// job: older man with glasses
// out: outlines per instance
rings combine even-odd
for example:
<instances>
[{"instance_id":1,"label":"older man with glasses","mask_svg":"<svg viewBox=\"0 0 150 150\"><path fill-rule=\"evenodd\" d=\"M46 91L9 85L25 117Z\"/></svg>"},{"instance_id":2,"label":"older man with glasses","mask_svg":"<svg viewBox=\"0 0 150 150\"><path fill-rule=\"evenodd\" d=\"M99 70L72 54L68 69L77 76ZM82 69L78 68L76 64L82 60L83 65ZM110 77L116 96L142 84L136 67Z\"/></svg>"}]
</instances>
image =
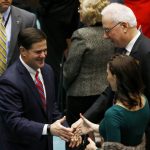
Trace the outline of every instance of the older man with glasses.
<instances>
[{"instance_id":1,"label":"older man with glasses","mask_svg":"<svg viewBox=\"0 0 150 150\"><path fill-rule=\"evenodd\" d=\"M124 5L116 3L111 3L111 4L104 8L102 12L101 11L102 17L102 22L104 30L104 38L112 41L116 47L118 47L115 52L122 53L125 48L127 51L126 55L130 55L135 58L139 61L141 67L141 71L143 78L145 86L144 94L146 95L149 101L150 101L150 52L150 39L149 39L142 34L137 28L137 23L136 18L132 10L128 7ZM110 87L107 87L106 89L97 100L87 111L84 115L87 118L91 121L97 119L101 120L103 115L107 108L109 108L111 104L112 106L114 96L115 96L113 92ZM149 149L150 143L149 145L150 139L150 125L147 129L146 133L147 137L147 150ZM79 120L71 126L75 128L81 123L81 119Z\"/></svg>"},{"instance_id":2,"label":"older man with glasses","mask_svg":"<svg viewBox=\"0 0 150 150\"><path fill-rule=\"evenodd\" d=\"M108 28L103 28L105 33L105 34L109 34L113 29L122 23L123 22L118 22L118 23L113 26L114 27Z\"/></svg>"}]
</instances>

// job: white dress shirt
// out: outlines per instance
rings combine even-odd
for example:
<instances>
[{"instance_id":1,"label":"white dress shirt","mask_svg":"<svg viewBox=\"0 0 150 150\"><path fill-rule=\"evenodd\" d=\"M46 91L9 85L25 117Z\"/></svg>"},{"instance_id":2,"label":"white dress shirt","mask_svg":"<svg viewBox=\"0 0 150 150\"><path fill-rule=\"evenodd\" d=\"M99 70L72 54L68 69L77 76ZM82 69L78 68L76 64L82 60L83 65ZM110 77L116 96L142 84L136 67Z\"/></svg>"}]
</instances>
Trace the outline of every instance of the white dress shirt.
<instances>
[{"instance_id":1,"label":"white dress shirt","mask_svg":"<svg viewBox=\"0 0 150 150\"><path fill-rule=\"evenodd\" d=\"M125 48L127 50L126 55L130 55L132 49L135 43L139 36L140 36L141 32L138 30L137 34L135 36L128 44Z\"/></svg>"},{"instance_id":2,"label":"white dress shirt","mask_svg":"<svg viewBox=\"0 0 150 150\"><path fill-rule=\"evenodd\" d=\"M19 57L21 62L28 71L30 74L34 82L35 82L35 77L36 71L29 66L22 60L21 56ZM36 70L39 71L39 76L38 76L41 81L42 82L45 96L46 99L46 94L45 87L43 79L41 72L41 70L40 69ZM47 135L47 128L48 124L45 124L43 128L42 136L43 135Z\"/></svg>"},{"instance_id":3,"label":"white dress shirt","mask_svg":"<svg viewBox=\"0 0 150 150\"><path fill-rule=\"evenodd\" d=\"M9 14L11 10L11 7L7 7L9 8L2 14L4 21L3 19L4 25L6 24L5 29L6 27L6 35L7 39L6 44L6 48L7 56L9 52L9 48L11 36L11 25L12 27L11 22L11 13L9 17ZM8 22L6 21L8 20ZM7 22L7 24L5 23Z\"/></svg>"}]
</instances>

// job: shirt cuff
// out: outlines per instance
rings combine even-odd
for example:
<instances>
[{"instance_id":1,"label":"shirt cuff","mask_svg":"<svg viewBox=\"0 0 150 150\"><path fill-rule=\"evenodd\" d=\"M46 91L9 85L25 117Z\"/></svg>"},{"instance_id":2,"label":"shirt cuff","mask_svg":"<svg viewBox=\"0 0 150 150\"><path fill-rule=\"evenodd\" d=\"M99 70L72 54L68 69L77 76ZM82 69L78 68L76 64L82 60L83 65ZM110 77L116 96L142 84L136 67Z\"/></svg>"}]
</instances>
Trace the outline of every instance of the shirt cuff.
<instances>
[{"instance_id":1,"label":"shirt cuff","mask_svg":"<svg viewBox=\"0 0 150 150\"><path fill-rule=\"evenodd\" d=\"M48 124L45 124L43 128L42 136L43 135L48 135L47 130L47 128Z\"/></svg>"}]
</instances>

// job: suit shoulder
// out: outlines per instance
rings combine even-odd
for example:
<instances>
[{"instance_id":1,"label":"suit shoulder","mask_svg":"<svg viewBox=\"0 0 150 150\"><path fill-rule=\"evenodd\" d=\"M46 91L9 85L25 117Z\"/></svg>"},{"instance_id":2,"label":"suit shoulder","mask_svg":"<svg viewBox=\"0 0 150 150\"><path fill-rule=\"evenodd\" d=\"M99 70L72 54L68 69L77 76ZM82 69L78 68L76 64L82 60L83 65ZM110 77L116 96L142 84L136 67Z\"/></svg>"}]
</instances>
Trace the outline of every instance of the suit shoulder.
<instances>
[{"instance_id":1,"label":"suit shoulder","mask_svg":"<svg viewBox=\"0 0 150 150\"><path fill-rule=\"evenodd\" d=\"M53 68L48 64L45 63L45 65L43 69L47 72L51 72L49 73L54 74Z\"/></svg>"},{"instance_id":2,"label":"suit shoulder","mask_svg":"<svg viewBox=\"0 0 150 150\"><path fill-rule=\"evenodd\" d=\"M94 34L98 32L103 32L102 28L100 27L82 27L84 28L80 28L75 31L74 32L74 33L85 34L90 34L88 33L92 34L93 33Z\"/></svg>"},{"instance_id":3,"label":"suit shoulder","mask_svg":"<svg viewBox=\"0 0 150 150\"><path fill-rule=\"evenodd\" d=\"M150 39L142 34L137 41L136 45L137 43L137 47L138 45L141 53L141 54L145 54L150 53Z\"/></svg>"},{"instance_id":4,"label":"suit shoulder","mask_svg":"<svg viewBox=\"0 0 150 150\"><path fill-rule=\"evenodd\" d=\"M48 69L53 70L51 66L52 65L50 65L46 63L45 64L45 68Z\"/></svg>"},{"instance_id":5,"label":"suit shoulder","mask_svg":"<svg viewBox=\"0 0 150 150\"><path fill-rule=\"evenodd\" d=\"M84 28L77 29L77 30L73 32L72 38L76 37L80 38L79 37L83 39L88 39L92 37L93 39L93 35L95 38L95 36L99 36L103 34L102 28L100 27L82 27Z\"/></svg>"},{"instance_id":6,"label":"suit shoulder","mask_svg":"<svg viewBox=\"0 0 150 150\"><path fill-rule=\"evenodd\" d=\"M150 46L150 39L142 34L139 38L139 42L140 40L139 44L141 41L141 44L148 45ZM138 40L137 39L137 41L138 41Z\"/></svg>"},{"instance_id":7,"label":"suit shoulder","mask_svg":"<svg viewBox=\"0 0 150 150\"><path fill-rule=\"evenodd\" d=\"M20 78L20 77L16 68L17 68L16 63L16 61L14 64L9 67L1 77L0 80L0 82L4 82L3 81L10 84L14 84L14 86L17 82L18 84L18 82Z\"/></svg>"},{"instance_id":8,"label":"suit shoulder","mask_svg":"<svg viewBox=\"0 0 150 150\"><path fill-rule=\"evenodd\" d=\"M14 12L19 15L23 15L29 17L35 17L37 16L33 13L27 11L23 9L13 6L12 7L12 12Z\"/></svg>"}]
</instances>

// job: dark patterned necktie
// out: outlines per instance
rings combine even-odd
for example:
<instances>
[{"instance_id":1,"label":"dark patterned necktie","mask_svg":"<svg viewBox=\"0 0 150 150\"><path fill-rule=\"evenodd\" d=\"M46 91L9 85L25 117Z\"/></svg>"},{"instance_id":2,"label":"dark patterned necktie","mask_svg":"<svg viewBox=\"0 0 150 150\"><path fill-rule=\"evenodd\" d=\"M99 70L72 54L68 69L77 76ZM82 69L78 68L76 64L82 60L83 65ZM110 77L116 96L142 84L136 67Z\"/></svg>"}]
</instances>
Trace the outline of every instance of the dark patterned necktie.
<instances>
[{"instance_id":1,"label":"dark patterned necktie","mask_svg":"<svg viewBox=\"0 0 150 150\"><path fill-rule=\"evenodd\" d=\"M122 50L122 54L126 54L127 52L127 51L124 47Z\"/></svg>"},{"instance_id":2,"label":"dark patterned necktie","mask_svg":"<svg viewBox=\"0 0 150 150\"><path fill-rule=\"evenodd\" d=\"M45 111L46 109L46 98L45 97L43 85L41 81L38 76L39 74L39 73L37 70L35 77L35 83L41 98L42 104Z\"/></svg>"},{"instance_id":3,"label":"dark patterned necktie","mask_svg":"<svg viewBox=\"0 0 150 150\"><path fill-rule=\"evenodd\" d=\"M3 24L2 16L0 12L0 75L3 74L3 73L6 69L7 66L6 61L6 35L5 26Z\"/></svg>"}]
</instances>

